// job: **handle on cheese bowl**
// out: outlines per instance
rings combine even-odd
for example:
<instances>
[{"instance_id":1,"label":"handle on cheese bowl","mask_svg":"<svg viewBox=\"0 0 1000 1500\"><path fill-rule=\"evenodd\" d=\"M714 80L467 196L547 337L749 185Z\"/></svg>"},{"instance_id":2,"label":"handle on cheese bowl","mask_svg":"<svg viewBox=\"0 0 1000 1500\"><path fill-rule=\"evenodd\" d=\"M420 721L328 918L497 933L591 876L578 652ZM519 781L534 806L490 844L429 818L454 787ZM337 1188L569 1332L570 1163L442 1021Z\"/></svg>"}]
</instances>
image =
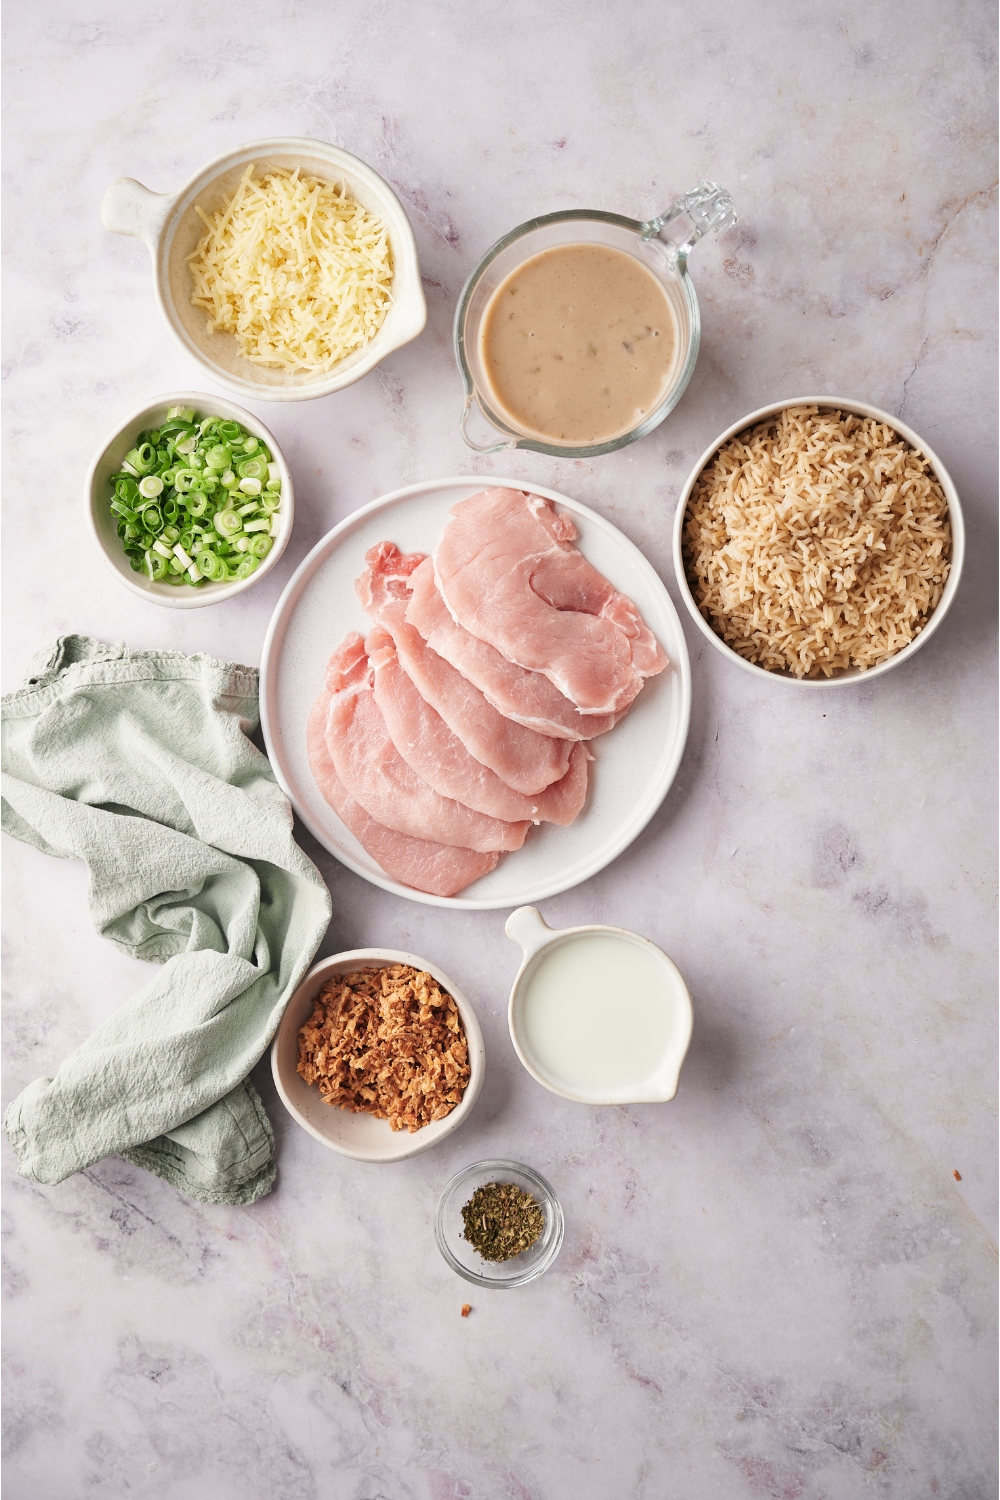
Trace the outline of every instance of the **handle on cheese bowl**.
<instances>
[{"instance_id":1,"label":"handle on cheese bowl","mask_svg":"<svg viewBox=\"0 0 1000 1500\"><path fill-rule=\"evenodd\" d=\"M154 193L134 179L124 177L112 184L104 195L101 207L101 217L104 227L114 232L140 238L154 251L176 199L174 195Z\"/></svg>"}]
</instances>

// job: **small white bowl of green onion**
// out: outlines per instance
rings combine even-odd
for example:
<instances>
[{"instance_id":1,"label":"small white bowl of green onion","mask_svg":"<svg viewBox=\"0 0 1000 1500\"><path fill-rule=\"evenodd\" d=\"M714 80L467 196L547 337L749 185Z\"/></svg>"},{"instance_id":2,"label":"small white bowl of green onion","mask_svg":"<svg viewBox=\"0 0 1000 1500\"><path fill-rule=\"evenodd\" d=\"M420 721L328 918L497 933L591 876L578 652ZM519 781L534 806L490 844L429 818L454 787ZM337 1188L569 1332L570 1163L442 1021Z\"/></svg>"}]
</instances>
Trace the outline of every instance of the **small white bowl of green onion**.
<instances>
[{"instance_id":1,"label":"small white bowl of green onion","mask_svg":"<svg viewBox=\"0 0 1000 1500\"><path fill-rule=\"evenodd\" d=\"M255 416L225 399L194 392L166 394L132 413L102 448L91 466L87 488L91 528L104 557L126 587L156 604L177 608L196 608L219 602L254 585L274 566L287 544L293 521L293 486L287 464L270 431Z\"/></svg>"}]
</instances>

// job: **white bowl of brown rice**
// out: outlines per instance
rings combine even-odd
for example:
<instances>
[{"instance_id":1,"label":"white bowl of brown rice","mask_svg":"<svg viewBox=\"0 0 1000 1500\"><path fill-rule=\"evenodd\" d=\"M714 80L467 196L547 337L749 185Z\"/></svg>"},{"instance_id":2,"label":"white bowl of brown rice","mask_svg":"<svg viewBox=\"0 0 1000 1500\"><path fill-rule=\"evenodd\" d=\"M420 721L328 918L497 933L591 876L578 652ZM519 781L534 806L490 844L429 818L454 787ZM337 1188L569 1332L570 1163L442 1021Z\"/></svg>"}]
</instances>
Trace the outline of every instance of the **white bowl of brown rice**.
<instances>
[{"instance_id":1,"label":"white bowl of brown rice","mask_svg":"<svg viewBox=\"0 0 1000 1500\"><path fill-rule=\"evenodd\" d=\"M802 687L831 687L867 680L907 661L941 623L958 588L964 556L964 524L956 488L940 460L915 432L894 416L864 402L812 396L774 403L739 420L713 442L695 465L681 495L674 522L673 560L680 593L700 632L734 662L749 671Z\"/></svg>"},{"instance_id":2,"label":"white bowl of brown rice","mask_svg":"<svg viewBox=\"0 0 1000 1500\"><path fill-rule=\"evenodd\" d=\"M289 1001L272 1044L271 1057L273 1080L286 1109L301 1127L330 1150L363 1162L391 1162L409 1158L436 1145L464 1121L478 1096L486 1070L482 1033L470 1002L445 973L423 959L405 952L369 948L343 952L312 967Z\"/></svg>"}]
</instances>

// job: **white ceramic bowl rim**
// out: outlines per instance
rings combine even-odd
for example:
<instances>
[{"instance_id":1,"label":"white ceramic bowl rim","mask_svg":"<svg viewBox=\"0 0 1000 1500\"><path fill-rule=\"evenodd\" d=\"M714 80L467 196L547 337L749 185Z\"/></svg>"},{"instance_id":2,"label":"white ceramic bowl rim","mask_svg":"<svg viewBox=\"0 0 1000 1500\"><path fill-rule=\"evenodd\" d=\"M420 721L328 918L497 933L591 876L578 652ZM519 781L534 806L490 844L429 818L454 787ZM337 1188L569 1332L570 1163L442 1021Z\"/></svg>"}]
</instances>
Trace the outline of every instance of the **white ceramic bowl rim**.
<instances>
[{"instance_id":1,"label":"white ceramic bowl rim","mask_svg":"<svg viewBox=\"0 0 1000 1500\"><path fill-rule=\"evenodd\" d=\"M225 397L190 390L167 393L137 407L122 421L117 424L96 452L88 471L85 489L89 529L100 554L119 582L132 593L146 601L169 608L192 609L221 603L254 586L273 568L283 554L291 534L294 517L294 493L291 475L280 446L268 427L256 416ZM133 432L132 443L155 411L178 406L235 421L266 443L279 467L282 482L281 527L271 550L250 577L190 590L144 579L141 583L130 567L116 534L114 557L106 544L97 521L97 506L109 507L110 498L99 478L99 472L108 451L124 433Z\"/></svg>"},{"instance_id":2,"label":"white ceramic bowl rim","mask_svg":"<svg viewBox=\"0 0 1000 1500\"><path fill-rule=\"evenodd\" d=\"M314 964L304 976L289 999L271 1045L271 1070L276 1089L286 1110L299 1126L328 1149L349 1158L371 1164L383 1164L406 1160L438 1145L465 1121L477 1100L485 1075L485 1051L481 1029L473 1005L451 978L435 965L412 953L378 948L363 948L335 954ZM314 1126L301 1112L290 1095L281 1076L280 1049L300 994L317 979L335 973L338 966L351 965L376 968L395 963L404 964L430 974L455 1000L467 1038L471 1077L460 1102L447 1116L415 1132L395 1132L390 1139L391 1151L379 1155L335 1141ZM331 1115L343 1113L330 1106Z\"/></svg>"},{"instance_id":3,"label":"white ceramic bowl rim","mask_svg":"<svg viewBox=\"0 0 1000 1500\"><path fill-rule=\"evenodd\" d=\"M756 677L802 689L830 689L865 683L908 661L941 624L952 603L959 585L964 561L965 541L964 520L957 491L948 471L934 451L913 429L889 412L853 398L813 395L781 400L760 408L737 421L709 445L692 469L679 498L674 519L672 553L676 580L683 602L700 633L730 661ZM826 410L841 410L883 421L928 460L948 500L952 536L951 567L941 599L918 634L907 646L880 664L866 670L852 669L832 678L797 679L793 674L774 671L749 662L732 649L714 630L698 609L686 577L683 560L683 526L687 505L697 479L719 448L733 437L788 408L814 405Z\"/></svg>"}]
</instances>

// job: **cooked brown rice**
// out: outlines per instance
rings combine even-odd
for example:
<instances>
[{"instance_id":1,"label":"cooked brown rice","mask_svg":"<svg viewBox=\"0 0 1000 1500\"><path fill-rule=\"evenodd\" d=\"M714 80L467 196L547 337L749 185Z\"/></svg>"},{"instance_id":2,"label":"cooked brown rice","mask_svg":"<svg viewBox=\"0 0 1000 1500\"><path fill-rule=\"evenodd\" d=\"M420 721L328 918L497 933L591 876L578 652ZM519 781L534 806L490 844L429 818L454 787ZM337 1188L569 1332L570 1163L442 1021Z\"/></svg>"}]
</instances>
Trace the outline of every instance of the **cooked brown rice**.
<instances>
[{"instance_id":1,"label":"cooked brown rice","mask_svg":"<svg viewBox=\"0 0 1000 1500\"><path fill-rule=\"evenodd\" d=\"M869 669L898 652L917 635L940 599L948 575L951 540L947 499L928 462L889 426L874 419L810 406L789 408L723 444L699 478L688 503L683 536L684 568L696 602L710 626L742 657L765 668L804 677L830 677L851 667Z\"/></svg>"}]
</instances>

